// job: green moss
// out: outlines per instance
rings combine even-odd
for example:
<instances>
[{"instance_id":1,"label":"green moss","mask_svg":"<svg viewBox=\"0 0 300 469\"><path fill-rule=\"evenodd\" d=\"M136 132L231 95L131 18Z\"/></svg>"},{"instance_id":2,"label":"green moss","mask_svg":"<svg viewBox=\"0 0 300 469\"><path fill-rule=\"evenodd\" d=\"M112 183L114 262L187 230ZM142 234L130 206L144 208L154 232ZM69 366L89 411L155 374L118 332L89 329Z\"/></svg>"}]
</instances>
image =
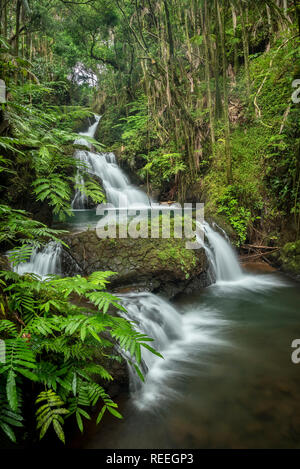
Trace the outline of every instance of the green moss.
<instances>
[{"instance_id":1,"label":"green moss","mask_svg":"<svg viewBox=\"0 0 300 469\"><path fill-rule=\"evenodd\" d=\"M282 266L284 270L293 274L300 275L300 240L297 240L299 241L287 243L283 248L281 252L280 260L282 264Z\"/></svg>"},{"instance_id":2,"label":"green moss","mask_svg":"<svg viewBox=\"0 0 300 469\"><path fill-rule=\"evenodd\" d=\"M192 269L192 268L196 266L196 256L194 251L186 249L183 247L181 242L175 242L178 240L173 239L170 246L170 240L168 240L168 243L163 251L157 251L157 257L162 261L168 263L172 260L179 264L182 271L186 274L186 278L189 278L189 273Z\"/></svg>"},{"instance_id":3,"label":"green moss","mask_svg":"<svg viewBox=\"0 0 300 469\"><path fill-rule=\"evenodd\" d=\"M232 183L227 184L224 130L221 123L217 123L216 132L217 140L215 158L211 159L211 166L204 179L204 189L206 205L205 210L213 219L220 214L234 230L240 245L250 238L253 231L253 226L261 232L272 232L281 224L281 220L293 214L297 205L296 200L299 195L297 191L298 165L297 158L298 152L297 133L296 129L299 112L296 107L292 107L282 130L283 117L291 100L293 70L296 59L296 48L292 40L280 49L279 45L284 43L286 37L281 37L270 51L252 57L251 64L252 93L256 98L257 109L254 115L253 97L249 107L244 94L243 69L231 94L232 106L230 110L230 116L232 120L230 141L232 161ZM271 67L270 60L274 60Z\"/></svg>"}]
</instances>

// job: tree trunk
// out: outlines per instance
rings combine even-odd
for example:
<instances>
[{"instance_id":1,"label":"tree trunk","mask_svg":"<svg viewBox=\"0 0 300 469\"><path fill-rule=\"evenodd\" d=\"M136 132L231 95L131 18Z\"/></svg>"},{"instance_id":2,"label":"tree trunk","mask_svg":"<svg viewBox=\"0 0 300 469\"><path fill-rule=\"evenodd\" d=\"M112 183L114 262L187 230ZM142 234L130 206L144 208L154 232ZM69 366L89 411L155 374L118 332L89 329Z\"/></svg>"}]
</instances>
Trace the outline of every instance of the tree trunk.
<instances>
[{"instance_id":1,"label":"tree trunk","mask_svg":"<svg viewBox=\"0 0 300 469\"><path fill-rule=\"evenodd\" d=\"M245 74L246 82L247 94L248 100L250 97L250 73L249 52L249 43L247 27L243 9L242 5L240 4L239 6L241 22L242 28L243 48L244 58Z\"/></svg>"},{"instance_id":2,"label":"tree trunk","mask_svg":"<svg viewBox=\"0 0 300 469\"><path fill-rule=\"evenodd\" d=\"M204 42L205 62L205 77L207 90L208 104L209 111L210 131L212 146L212 150L214 154L215 136L214 117L211 88L210 85L210 71L209 62L210 64L209 55L209 51L208 42L209 40L207 28L207 24L209 24L208 15L207 0L204 0L204 16L201 7L200 11L202 26Z\"/></svg>"},{"instance_id":3,"label":"tree trunk","mask_svg":"<svg viewBox=\"0 0 300 469\"><path fill-rule=\"evenodd\" d=\"M15 55L18 56L19 52L19 35L20 25L21 7L21 0L17 0L16 9L16 22L15 41Z\"/></svg>"},{"instance_id":4,"label":"tree trunk","mask_svg":"<svg viewBox=\"0 0 300 469\"><path fill-rule=\"evenodd\" d=\"M220 0L217 0L217 11L219 27L220 35L220 39L222 56L223 78L223 86L224 108L225 134L225 151L227 171L227 181L230 185L232 181L232 163L231 159L230 136L230 123L229 119L228 98L227 75L227 65L225 45L225 21L223 8L220 7Z\"/></svg>"},{"instance_id":5,"label":"tree trunk","mask_svg":"<svg viewBox=\"0 0 300 469\"><path fill-rule=\"evenodd\" d=\"M234 35L234 39L236 39L237 20L237 13L235 7L233 3L231 3L232 15L232 19ZM238 46L236 42L235 41L234 48L234 72L235 76L237 75L238 71Z\"/></svg>"},{"instance_id":6,"label":"tree trunk","mask_svg":"<svg viewBox=\"0 0 300 469\"><path fill-rule=\"evenodd\" d=\"M3 35L6 40L8 36L7 25L7 5L5 2L3 12Z\"/></svg>"},{"instance_id":7,"label":"tree trunk","mask_svg":"<svg viewBox=\"0 0 300 469\"><path fill-rule=\"evenodd\" d=\"M215 82L215 116L217 119L221 117L222 113L222 103L219 76L220 78L220 57L219 50L220 36L218 27L216 24L216 29L215 34L216 38L215 43L215 49L216 47L215 54L214 70ZM214 6L216 12L218 3L217 0L214 0Z\"/></svg>"}]
</instances>

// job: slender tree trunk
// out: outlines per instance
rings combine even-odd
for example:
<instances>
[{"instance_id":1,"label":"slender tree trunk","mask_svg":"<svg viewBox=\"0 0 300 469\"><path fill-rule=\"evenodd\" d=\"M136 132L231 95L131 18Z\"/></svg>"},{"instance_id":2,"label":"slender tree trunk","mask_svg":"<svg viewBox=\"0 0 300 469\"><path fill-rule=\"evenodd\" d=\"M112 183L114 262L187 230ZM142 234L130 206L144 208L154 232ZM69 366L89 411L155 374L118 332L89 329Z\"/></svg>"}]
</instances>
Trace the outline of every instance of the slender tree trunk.
<instances>
[{"instance_id":1,"label":"slender tree trunk","mask_svg":"<svg viewBox=\"0 0 300 469\"><path fill-rule=\"evenodd\" d=\"M239 5L240 14L242 29L243 47L245 72L246 82L247 94L248 100L250 97L250 90L251 86L250 79L250 72L249 51L249 43L247 27L246 23L248 10L246 10L246 15L244 15L243 7L241 3Z\"/></svg>"},{"instance_id":2,"label":"slender tree trunk","mask_svg":"<svg viewBox=\"0 0 300 469\"><path fill-rule=\"evenodd\" d=\"M207 90L208 104L209 111L210 131L212 147L212 151L214 152L215 139L214 116L211 88L210 85L210 71L209 62L210 64L208 41L209 41L207 28L207 24L209 24L208 17L207 0L204 0L204 16L201 7L200 10L201 20L203 32L205 59L205 77Z\"/></svg>"},{"instance_id":3,"label":"slender tree trunk","mask_svg":"<svg viewBox=\"0 0 300 469\"><path fill-rule=\"evenodd\" d=\"M17 0L16 9L16 22L15 41L15 55L18 56L19 52L19 35L20 25L21 7L21 0Z\"/></svg>"},{"instance_id":4,"label":"slender tree trunk","mask_svg":"<svg viewBox=\"0 0 300 469\"><path fill-rule=\"evenodd\" d=\"M233 3L231 3L232 15L232 19L234 35L234 39L236 39L237 20L237 15L235 7ZM236 42L234 44L234 72L235 76L237 75L238 71L238 46Z\"/></svg>"},{"instance_id":5,"label":"slender tree trunk","mask_svg":"<svg viewBox=\"0 0 300 469\"><path fill-rule=\"evenodd\" d=\"M272 40L274 33L274 29L271 14L270 8L267 4L266 6L267 17L269 32L269 37L270 45Z\"/></svg>"},{"instance_id":6,"label":"slender tree trunk","mask_svg":"<svg viewBox=\"0 0 300 469\"><path fill-rule=\"evenodd\" d=\"M0 33L2 36L3 32L3 21L4 15L3 0L0 0Z\"/></svg>"},{"instance_id":7,"label":"slender tree trunk","mask_svg":"<svg viewBox=\"0 0 300 469\"><path fill-rule=\"evenodd\" d=\"M227 65L225 43L225 37L224 10L220 6L220 0L217 0L217 13L219 26L222 57L223 79L223 88L224 106L225 140L225 152L227 167L227 181L230 185L232 181L232 163L231 159L230 136L230 123L229 118L228 97L227 74Z\"/></svg>"},{"instance_id":8,"label":"slender tree trunk","mask_svg":"<svg viewBox=\"0 0 300 469\"><path fill-rule=\"evenodd\" d=\"M220 78L220 56L219 51L220 35L219 31L218 26L216 26L215 37L216 35L215 48L215 61L214 65L215 87L215 116L217 119L221 117L222 113L222 103L219 76ZM214 0L214 8L217 13L218 4L218 0Z\"/></svg>"},{"instance_id":9,"label":"slender tree trunk","mask_svg":"<svg viewBox=\"0 0 300 469\"><path fill-rule=\"evenodd\" d=\"M3 17L3 35L6 40L8 36L7 26L8 28L7 21L7 5L5 2L4 6Z\"/></svg>"}]
</instances>

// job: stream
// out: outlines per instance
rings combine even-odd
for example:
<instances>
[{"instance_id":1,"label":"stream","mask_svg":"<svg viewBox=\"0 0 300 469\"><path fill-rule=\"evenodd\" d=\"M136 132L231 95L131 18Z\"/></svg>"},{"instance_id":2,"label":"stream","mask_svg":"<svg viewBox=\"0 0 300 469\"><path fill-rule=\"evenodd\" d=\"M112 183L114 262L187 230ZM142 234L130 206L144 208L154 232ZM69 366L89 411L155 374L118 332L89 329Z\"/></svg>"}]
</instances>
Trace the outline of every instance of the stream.
<instances>
[{"instance_id":1,"label":"stream","mask_svg":"<svg viewBox=\"0 0 300 469\"><path fill-rule=\"evenodd\" d=\"M155 339L154 346L164 356L163 360L144 350L142 358L146 377L144 385L130 367L130 394L123 399L120 408L125 420L106 418L105 425L88 430L86 435L76 440L75 446L83 448L141 448L180 449L191 448L300 448L300 400L297 393L300 388L300 367L291 362L291 342L300 336L300 297L299 284L277 273L248 273L241 268L236 255L229 242L218 229L204 222L206 240L205 247L214 283L209 287L190 295L182 295L171 303L159 296L146 292L121 295L121 300L127 311L124 316L137 324L137 329ZM109 202L117 207L150 206L152 201L138 188L133 186L117 164L112 153L95 153L87 143L87 150L77 150L74 157L85 164L89 173L101 178ZM59 273L60 264L58 247L50 243L43 251L34 253L29 263L20 265L17 270L21 273L29 271L45 276L51 273ZM77 191L71 201L75 216L69 222L70 229L83 229L97 224L96 210L87 210L87 199ZM99 117L78 142L84 145L84 136L93 136L99 122ZM78 172L77 181L84 185L82 175Z\"/></svg>"},{"instance_id":2,"label":"stream","mask_svg":"<svg viewBox=\"0 0 300 469\"><path fill-rule=\"evenodd\" d=\"M140 385L135 376L131 376L131 393L121 409L124 416L123 422L109 419L102 428L95 429L75 443L82 448L157 448L161 449L230 448L300 448L300 400L298 394L300 383L300 367L291 362L291 344L294 338L300 337L299 307L300 301L299 286L276 274L248 275L236 282L220 282L192 295L183 295L172 305L165 300L151 294L127 295L124 301L129 317L136 318L155 340L155 344L164 356L164 360L147 356L149 370L144 385Z\"/></svg>"}]
</instances>

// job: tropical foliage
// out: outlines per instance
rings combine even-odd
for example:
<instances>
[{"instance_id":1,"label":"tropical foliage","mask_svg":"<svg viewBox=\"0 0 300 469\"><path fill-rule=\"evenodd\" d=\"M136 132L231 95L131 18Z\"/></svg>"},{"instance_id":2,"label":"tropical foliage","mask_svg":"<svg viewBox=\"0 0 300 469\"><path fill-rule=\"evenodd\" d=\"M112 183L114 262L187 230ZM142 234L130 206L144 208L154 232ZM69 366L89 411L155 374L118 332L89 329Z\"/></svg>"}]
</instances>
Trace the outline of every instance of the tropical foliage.
<instances>
[{"instance_id":1,"label":"tropical foliage","mask_svg":"<svg viewBox=\"0 0 300 469\"><path fill-rule=\"evenodd\" d=\"M0 0L0 77L7 89L1 88L0 131L0 251L8 254L13 266L28 259L33 251L49 241L59 242L63 232L53 229L53 221L62 222L72 214L70 207L75 190L80 190L94 206L106 198L101 185L74 156L74 150L87 150L78 141L78 134L96 114L102 115L95 139L85 137L99 152L104 146L116 150L120 163L135 174L136 183L147 185L147 193L165 201L205 202L206 214L230 231L238 246L248 241L269 246L299 239L300 223L299 105L292 95L299 96L296 86L300 79L299 56L300 10L297 0L115 0ZM140 376L141 347L148 348L150 339L137 333L132 325L117 315L121 308L119 300L105 290L110 273L97 272L88 277L40 279L28 274L22 277L7 270L7 259L1 255L0 294L0 338L5 341L6 360L0 366L0 429L13 442L26 429L35 428L41 438L51 429L65 442L64 423L74 417L81 431L97 405L99 422L106 410L120 419L117 406L106 393L106 384L112 377L109 371L111 361L120 359L119 350L127 353Z\"/></svg>"},{"instance_id":2,"label":"tropical foliage","mask_svg":"<svg viewBox=\"0 0 300 469\"><path fill-rule=\"evenodd\" d=\"M121 360L119 349L130 355L138 374L143 377L139 367L141 360L141 348L145 347L157 354L149 345L150 338L135 331L133 325L123 318L108 313L108 309L124 310L116 297L104 291L105 287L112 272L95 272L87 278L78 276L74 278L53 278L43 281L36 276L27 274L23 278L12 272L0 272L0 336L4 350L0 364L0 387L1 391L0 428L12 441L16 441L16 435L20 434L17 429L27 424L24 414L24 403L35 410L37 430L41 439L45 435L49 428L53 428L59 439L65 443L63 426L66 419L74 417L81 432L84 427L84 419L90 419L91 410L96 404L99 409L97 419L99 424L106 410L118 418L123 418L117 409L118 405L111 399L100 382L113 380L105 365L114 360ZM88 307L78 306L79 300L85 298L89 303Z\"/></svg>"}]
</instances>

